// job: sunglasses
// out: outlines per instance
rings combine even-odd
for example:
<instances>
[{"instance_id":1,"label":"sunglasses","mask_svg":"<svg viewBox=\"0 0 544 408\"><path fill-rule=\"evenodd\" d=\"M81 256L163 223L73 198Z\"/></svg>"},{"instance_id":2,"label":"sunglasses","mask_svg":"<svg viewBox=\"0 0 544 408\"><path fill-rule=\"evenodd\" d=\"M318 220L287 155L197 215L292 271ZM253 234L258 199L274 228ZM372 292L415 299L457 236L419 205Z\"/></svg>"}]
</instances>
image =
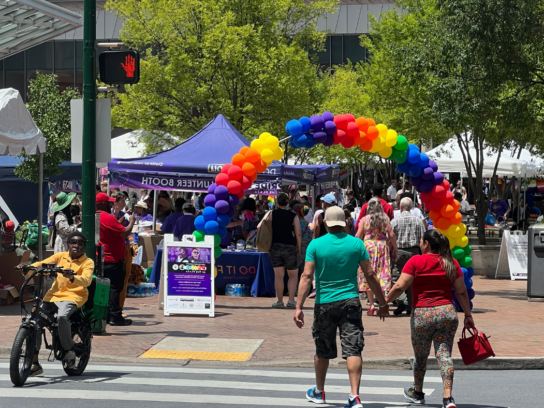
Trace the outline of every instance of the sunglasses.
<instances>
[{"instance_id":1,"label":"sunglasses","mask_svg":"<svg viewBox=\"0 0 544 408\"><path fill-rule=\"evenodd\" d=\"M85 247L85 241L80 239L73 239L68 243L75 246L75 245L83 247L84 245Z\"/></svg>"}]
</instances>

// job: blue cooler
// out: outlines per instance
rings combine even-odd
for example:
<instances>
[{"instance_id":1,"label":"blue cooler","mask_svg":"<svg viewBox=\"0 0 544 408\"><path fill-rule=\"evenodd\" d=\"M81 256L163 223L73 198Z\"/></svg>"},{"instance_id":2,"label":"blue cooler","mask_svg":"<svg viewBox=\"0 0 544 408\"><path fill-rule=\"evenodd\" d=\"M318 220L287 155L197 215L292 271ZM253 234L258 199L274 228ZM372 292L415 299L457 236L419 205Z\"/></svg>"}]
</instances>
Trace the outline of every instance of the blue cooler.
<instances>
[{"instance_id":1,"label":"blue cooler","mask_svg":"<svg viewBox=\"0 0 544 408\"><path fill-rule=\"evenodd\" d=\"M251 296L251 288L249 285L241 284L227 284L225 290L225 292L227 296L239 297L247 297Z\"/></svg>"}]
</instances>

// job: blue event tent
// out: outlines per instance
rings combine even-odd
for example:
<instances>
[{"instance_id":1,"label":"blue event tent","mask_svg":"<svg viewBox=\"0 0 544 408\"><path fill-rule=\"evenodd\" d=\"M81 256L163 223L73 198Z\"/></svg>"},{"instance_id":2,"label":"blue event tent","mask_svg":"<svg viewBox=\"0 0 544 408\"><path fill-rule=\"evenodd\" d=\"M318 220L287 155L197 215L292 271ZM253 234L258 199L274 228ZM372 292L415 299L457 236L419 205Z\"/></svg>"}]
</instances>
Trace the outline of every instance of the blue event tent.
<instances>
[{"instance_id":1,"label":"blue event tent","mask_svg":"<svg viewBox=\"0 0 544 408\"><path fill-rule=\"evenodd\" d=\"M251 145L249 141L241 135L225 117L220 114L202 129L179 145L169 150L147 156L142 158L124 159L114 159L107 165L110 172L110 186L121 187L174 190L205 191L225 163L230 163L233 155L239 152L240 148ZM265 184L274 184L277 188L281 183L288 184L296 183L314 185L317 181L317 174L319 170L334 166L293 166L278 162L273 162L264 173L260 174L254 187L254 192L261 194L267 194Z\"/></svg>"}]
</instances>

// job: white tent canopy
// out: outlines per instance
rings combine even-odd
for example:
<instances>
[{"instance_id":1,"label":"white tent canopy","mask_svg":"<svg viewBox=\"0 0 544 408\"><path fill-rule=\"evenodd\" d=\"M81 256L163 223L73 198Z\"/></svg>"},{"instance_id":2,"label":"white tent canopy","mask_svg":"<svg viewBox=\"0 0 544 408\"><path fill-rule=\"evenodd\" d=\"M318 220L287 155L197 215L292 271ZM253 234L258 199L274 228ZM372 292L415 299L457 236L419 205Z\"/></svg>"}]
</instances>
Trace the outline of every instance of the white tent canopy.
<instances>
[{"instance_id":1,"label":"white tent canopy","mask_svg":"<svg viewBox=\"0 0 544 408\"><path fill-rule=\"evenodd\" d=\"M0 155L7 155L16 156L20 155L23 149L28 154L44 153L46 150L46 141L41 131L37 128L18 91L12 88L0 89Z\"/></svg>"},{"instance_id":2,"label":"white tent canopy","mask_svg":"<svg viewBox=\"0 0 544 408\"><path fill-rule=\"evenodd\" d=\"M455 136L443 144L427 152L430 158L436 162L441 173L461 173L468 174L462 154ZM524 150L520 159L512 158L512 152L504 149L500 157L496 173L497 176L532 176L537 173L537 167L535 163L529 159L532 157L528 151ZM498 153L493 151L491 148L486 148L483 154L484 156L483 177L492 177L494 173ZM472 157L475 162L477 153L471 143L468 155Z\"/></svg>"},{"instance_id":3,"label":"white tent canopy","mask_svg":"<svg viewBox=\"0 0 544 408\"><path fill-rule=\"evenodd\" d=\"M111 140L111 150L112 154L115 158L124 159L132 158L137 157L142 157L144 154L143 148L143 144L139 142L139 138L144 130L140 129L116 137Z\"/></svg>"}]
</instances>

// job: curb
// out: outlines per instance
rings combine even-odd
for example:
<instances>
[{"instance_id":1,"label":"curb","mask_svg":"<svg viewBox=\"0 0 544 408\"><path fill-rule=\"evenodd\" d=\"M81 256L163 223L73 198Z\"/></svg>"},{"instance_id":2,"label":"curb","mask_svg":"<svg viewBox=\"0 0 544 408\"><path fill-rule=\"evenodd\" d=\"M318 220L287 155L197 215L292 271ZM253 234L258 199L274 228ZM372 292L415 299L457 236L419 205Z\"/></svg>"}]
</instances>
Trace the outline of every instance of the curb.
<instances>
[{"instance_id":1,"label":"curb","mask_svg":"<svg viewBox=\"0 0 544 408\"><path fill-rule=\"evenodd\" d=\"M313 360L303 360L289 361L281 360L237 362L219 361L181 360L147 359L106 355L92 354L89 362L96 363L116 363L140 365L194 366L207 367L235 367L302 368L314 368ZM455 370L544 370L544 357L494 357L469 366L464 365L461 358L455 357L453 361ZM390 358L363 358L363 369L388 370L412 370L414 357L392 357ZM0 359L10 359L11 347L0 346ZM339 369L346 368L346 361L335 359L330 361L330 367ZM428 370L439 370L436 361L430 356L427 367ZM40 359L45 362L50 354L48 350L41 350Z\"/></svg>"}]
</instances>

